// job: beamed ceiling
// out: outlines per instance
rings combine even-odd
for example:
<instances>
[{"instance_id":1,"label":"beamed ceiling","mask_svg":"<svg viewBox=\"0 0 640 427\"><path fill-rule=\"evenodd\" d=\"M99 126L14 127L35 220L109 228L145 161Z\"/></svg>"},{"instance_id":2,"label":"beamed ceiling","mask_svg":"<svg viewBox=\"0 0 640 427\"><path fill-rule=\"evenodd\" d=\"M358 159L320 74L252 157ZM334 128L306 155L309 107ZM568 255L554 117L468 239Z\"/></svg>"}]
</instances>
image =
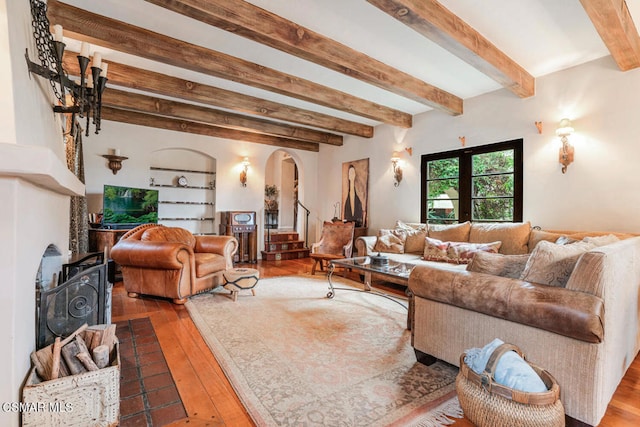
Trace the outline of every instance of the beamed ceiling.
<instances>
[{"instance_id":1,"label":"beamed ceiling","mask_svg":"<svg viewBox=\"0 0 640 427\"><path fill-rule=\"evenodd\" d=\"M377 125L387 124L400 128L411 128L414 115L434 109L453 116L464 114L464 99L506 87L515 98L535 97L535 78L611 54L621 72L640 67L640 38L631 16L640 17L639 3L620 0L441 0L108 0L47 0L50 24L62 24L65 31L65 67L71 76L78 73L76 56L82 41L91 43L91 52L100 51L108 64L108 84L103 101L104 120L318 152L319 144L342 145L345 134L362 137L362 143L369 143Z\"/></svg>"}]
</instances>

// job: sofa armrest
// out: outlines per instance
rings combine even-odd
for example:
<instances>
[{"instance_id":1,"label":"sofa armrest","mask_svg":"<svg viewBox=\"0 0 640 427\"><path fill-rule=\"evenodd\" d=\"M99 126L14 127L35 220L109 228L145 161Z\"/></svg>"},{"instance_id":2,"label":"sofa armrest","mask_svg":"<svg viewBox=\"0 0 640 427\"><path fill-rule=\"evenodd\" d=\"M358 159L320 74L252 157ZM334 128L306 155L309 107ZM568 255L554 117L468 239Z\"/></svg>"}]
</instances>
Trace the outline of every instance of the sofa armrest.
<instances>
[{"instance_id":1,"label":"sofa armrest","mask_svg":"<svg viewBox=\"0 0 640 427\"><path fill-rule=\"evenodd\" d=\"M220 235L214 235L212 236L195 236L196 238L195 252L205 252L218 254L224 256L226 263L226 269L229 269L233 267L233 257L238 248L238 242L236 238L232 236Z\"/></svg>"},{"instance_id":2,"label":"sofa armrest","mask_svg":"<svg viewBox=\"0 0 640 427\"><path fill-rule=\"evenodd\" d=\"M415 298L425 298L541 329L587 342L596 343L602 342L604 335L604 303L602 299L593 295L568 289L527 282L521 280L462 270L451 270L425 265L417 265L409 277L409 288Z\"/></svg>"},{"instance_id":3,"label":"sofa armrest","mask_svg":"<svg viewBox=\"0 0 640 427\"><path fill-rule=\"evenodd\" d=\"M370 255L374 253L374 248L377 241L377 236L359 236L355 241L355 245L358 256L365 256Z\"/></svg>"},{"instance_id":4,"label":"sofa armrest","mask_svg":"<svg viewBox=\"0 0 640 427\"><path fill-rule=\"evenodd\" d=\"M111 249L110 256L116 263L122 266L164 269L181 269L184 264L189 264L193 258L193 249L185 244L170 242L144 241L135 240L121 240Z\"/></svg>"}]
</instances>

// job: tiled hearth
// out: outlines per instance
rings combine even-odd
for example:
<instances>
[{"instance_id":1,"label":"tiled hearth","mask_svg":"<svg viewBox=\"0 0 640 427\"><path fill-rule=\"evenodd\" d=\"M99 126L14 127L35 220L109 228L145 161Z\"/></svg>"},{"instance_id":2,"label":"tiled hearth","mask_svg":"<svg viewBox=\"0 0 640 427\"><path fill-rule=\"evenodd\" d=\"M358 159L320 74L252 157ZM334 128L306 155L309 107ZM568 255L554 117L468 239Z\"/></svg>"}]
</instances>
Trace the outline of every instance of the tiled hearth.
<instances>
[{"instance_id":1,"label":"tiled hearth","mask_svg":"<svg viewBox=\"0 0 640 427\"><path fill-rule=\"evenodd\" d=\"M149 317L117 322L117 336L120 341L121 373L120 386L120 427L141 426L162 426L187 417L183 404L181 400L156 336L155 331Z\"/></svg>"}]
</instances>

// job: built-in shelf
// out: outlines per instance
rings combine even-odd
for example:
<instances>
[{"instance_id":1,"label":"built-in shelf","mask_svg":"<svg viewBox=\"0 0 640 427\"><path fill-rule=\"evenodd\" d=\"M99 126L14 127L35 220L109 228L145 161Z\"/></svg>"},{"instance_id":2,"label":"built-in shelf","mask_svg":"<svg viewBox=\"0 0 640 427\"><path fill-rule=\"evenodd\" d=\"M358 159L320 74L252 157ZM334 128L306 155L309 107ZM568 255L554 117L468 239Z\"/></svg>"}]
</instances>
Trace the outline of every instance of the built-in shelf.
<instances>
[{"instance_id":1,"label":"built-in shelf","mask_svg":"<svg viewBox=\"0 0 640 427\"><path fill-rule=\"evenodd\" d=\"M153 183L149 185L151 186L149 187L158 187L171 188L192 189L200 189L211 190L215 190L215 186L182 186L170 184L157 184Z\"/></svg>"},{"instance_id":2,"label":"built-in shelf","mask_svg":"<svg viewBox=\"0 0 640 427\"><path fill-rule=\"evenodd\" d=\"M187 201L160 201L157 203L164 204L177 204L198 205L208 205L213 206L216 204L213 202L207 202Z\"/></svg>"},{"instance_id":3,"label":"built-in shelf","mask_svg":"<svg viewBox=\"0 0 640 427\"><path fill-rule=\"evenodd\" d=\"M180 217L172 218L165 217L161 218L158 218L158 220L169 221L211 221L215 219L212 217L208 217L196 218L188 217L178 218Z\"/></svg>"},{"instance_id":4,"label":"built-in shelf","mask_svg":"<svg viewBox=\"0 0 640 427\"><path fill-rule=\"evenodd\" d=\"M190 173L198 173L210 175L216 175L216 173L214 172L208 171L194 170L180 169L170 168L154 167L150 167L150 170L163 171L179 172Z\"/></svg>"},{"instance_id":5,"label":"built-in shelf","mask_svg":"<svg viewBox=\"0 0 640 427\"><path fill-rule=\"evenodd\" d=\"M215 205L216 183L216 172L209 170L205 167L201 169L191 169L176 167L166 163L161 166L149 166L150 187L159 189L159 222L186 228L194 234L215 235ZM199 164L192 164L184 162L175 166L187 166L203 167Z\"/></svg>"}]
</instances>

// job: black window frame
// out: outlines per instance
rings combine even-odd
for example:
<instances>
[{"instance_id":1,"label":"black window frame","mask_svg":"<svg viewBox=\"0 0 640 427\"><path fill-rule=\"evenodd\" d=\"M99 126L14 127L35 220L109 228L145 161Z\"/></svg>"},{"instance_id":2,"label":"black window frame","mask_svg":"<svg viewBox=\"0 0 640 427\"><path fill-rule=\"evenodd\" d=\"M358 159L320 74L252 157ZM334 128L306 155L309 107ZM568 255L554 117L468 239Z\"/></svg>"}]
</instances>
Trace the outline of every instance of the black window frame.
<instances>
[{"instance_id":1,"label":"black window frame","mask_svg":"<svg viewBox=\"0 0 640 427\"><path fill-rule=\"evenodd\" d=\"M429 161L440 160L457 157L459 161L459 202L458 223L472 220L472 155L514 149L514 209L512 222L522 222L523 218L523 138L507 141L443 152L421 155L421 223L428 223L427 182L428 175L427 166ZM490 222L480 220L475 222Z\"/></svg>"}]
</instances>

